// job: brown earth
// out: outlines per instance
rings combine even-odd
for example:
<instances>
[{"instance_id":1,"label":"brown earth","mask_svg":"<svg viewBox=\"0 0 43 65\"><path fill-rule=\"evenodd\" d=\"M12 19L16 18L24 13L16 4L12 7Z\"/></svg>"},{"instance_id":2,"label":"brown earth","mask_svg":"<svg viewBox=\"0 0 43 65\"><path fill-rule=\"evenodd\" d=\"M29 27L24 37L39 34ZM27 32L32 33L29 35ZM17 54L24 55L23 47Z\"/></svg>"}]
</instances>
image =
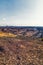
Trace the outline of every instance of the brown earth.
<instances>
[{"instance_id":1,"label":"brown earth","mask_svg":"<svg viewBox=\"0 0 43 65\"><path fill-rule=\"evenodd\" d=\"M6 28L3 30L3 29L0 29L0 65L43 65L43 38L32 38L30 36L31 36L36 33L35 32L37 33L37 31L32 32L32 31L29 32L29 31L28 32L24 33L25 30L24 29L22 30L21 29L19 30L19 29L15 29L15 30L13 29L13 30L12 29L7 29ZM12 30L12 31L11 31ZM15 32L14 32L15 31ZM21 31L21 32L20 31ZM13 32L13 33L12 33ZM31 32L31 33L30 32ZM10 34L9 34L10 33Z\"/></svg>"},{"instance_id":2,"label":"brown earth","mask_svg":"<svg viewBox=\"0 0 43 65\"><path fill-rule=\"evenodd\" d=\"M43 42L40 40L34 40L28 41L20 39L12 38L8 38L4 37L6 38L0 38L0 65L43 65Z\"/></svg>"}]
</instances>

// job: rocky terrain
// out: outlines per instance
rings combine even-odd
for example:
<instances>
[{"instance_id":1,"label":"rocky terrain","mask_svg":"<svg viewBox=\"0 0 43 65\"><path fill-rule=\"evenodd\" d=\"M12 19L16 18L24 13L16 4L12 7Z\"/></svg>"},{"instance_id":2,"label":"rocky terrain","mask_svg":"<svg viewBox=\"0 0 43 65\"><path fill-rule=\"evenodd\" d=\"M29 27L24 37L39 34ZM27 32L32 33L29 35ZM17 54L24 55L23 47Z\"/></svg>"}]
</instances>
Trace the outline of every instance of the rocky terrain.
<instances>
[{"instance_id":1,"label":"rocky terrain","mask_svg":"<svg viewBox=\"0 0 43 65\"><path fill-rule=\"evenodd\" d=\"M0 38L0 65L43 65L43 28L41 27L0 27L0 32L4 32L0 35L2 35ZM7 36L4 35L3 37L3 33L8 33L9 35L9 33L17 36L12 37L12 35L10 35L10 36L6 34Z\"/></svg>"}]
</instances>

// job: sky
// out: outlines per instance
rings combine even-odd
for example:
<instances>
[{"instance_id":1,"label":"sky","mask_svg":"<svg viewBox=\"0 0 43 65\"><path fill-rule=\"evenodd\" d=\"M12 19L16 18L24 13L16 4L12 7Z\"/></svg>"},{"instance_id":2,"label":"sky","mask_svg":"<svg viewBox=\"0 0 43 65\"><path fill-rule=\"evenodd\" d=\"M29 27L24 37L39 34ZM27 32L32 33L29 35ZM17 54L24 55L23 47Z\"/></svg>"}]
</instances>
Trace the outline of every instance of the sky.
<instances>
[{"instance_id":1,"label":"sky","mask_svg":"<svg viewBox=\"0 0 43 65\"><path fill-rule=\"evenodd\" d=\"M43 26L43 0L0 0L0 26Z\"/></svg>"}]
</instances>

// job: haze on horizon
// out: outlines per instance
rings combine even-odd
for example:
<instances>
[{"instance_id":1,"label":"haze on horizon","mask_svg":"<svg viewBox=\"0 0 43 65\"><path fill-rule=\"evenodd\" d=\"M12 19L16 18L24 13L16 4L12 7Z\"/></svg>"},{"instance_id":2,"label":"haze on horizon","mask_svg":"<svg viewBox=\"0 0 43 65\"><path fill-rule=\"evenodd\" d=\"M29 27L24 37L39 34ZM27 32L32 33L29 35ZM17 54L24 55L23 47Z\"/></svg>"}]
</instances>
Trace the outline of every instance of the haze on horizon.
<instances>
[{"instance_id":1,"label":"haze on horizon","mask_svg":"<svg viewBox=\"0 0 43 65\"><path fill-rule=\"evenodd\" d=\"M0 26L7 26L5 25L14 26L43 26L43 0L0 0Z\"/></svg>"}]
</instances>

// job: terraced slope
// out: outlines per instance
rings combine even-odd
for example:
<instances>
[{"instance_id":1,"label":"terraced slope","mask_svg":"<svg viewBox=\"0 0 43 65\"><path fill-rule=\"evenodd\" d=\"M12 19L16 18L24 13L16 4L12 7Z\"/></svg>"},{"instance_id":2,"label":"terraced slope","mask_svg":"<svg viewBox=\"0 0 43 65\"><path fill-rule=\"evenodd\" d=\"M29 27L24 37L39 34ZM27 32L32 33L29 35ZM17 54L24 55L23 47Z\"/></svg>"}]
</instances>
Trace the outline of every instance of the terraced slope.
<instances>
[{"instance_id":1,"label":"terraced slope","mask_svg":"<svg viewBox=\"0 0 43 65\"><path fill-rule=\"evenodd\" d=\"M0 37L16 37L18 35L15 35L12 33L0 32Z\"/></svg>"}]
</instances>

